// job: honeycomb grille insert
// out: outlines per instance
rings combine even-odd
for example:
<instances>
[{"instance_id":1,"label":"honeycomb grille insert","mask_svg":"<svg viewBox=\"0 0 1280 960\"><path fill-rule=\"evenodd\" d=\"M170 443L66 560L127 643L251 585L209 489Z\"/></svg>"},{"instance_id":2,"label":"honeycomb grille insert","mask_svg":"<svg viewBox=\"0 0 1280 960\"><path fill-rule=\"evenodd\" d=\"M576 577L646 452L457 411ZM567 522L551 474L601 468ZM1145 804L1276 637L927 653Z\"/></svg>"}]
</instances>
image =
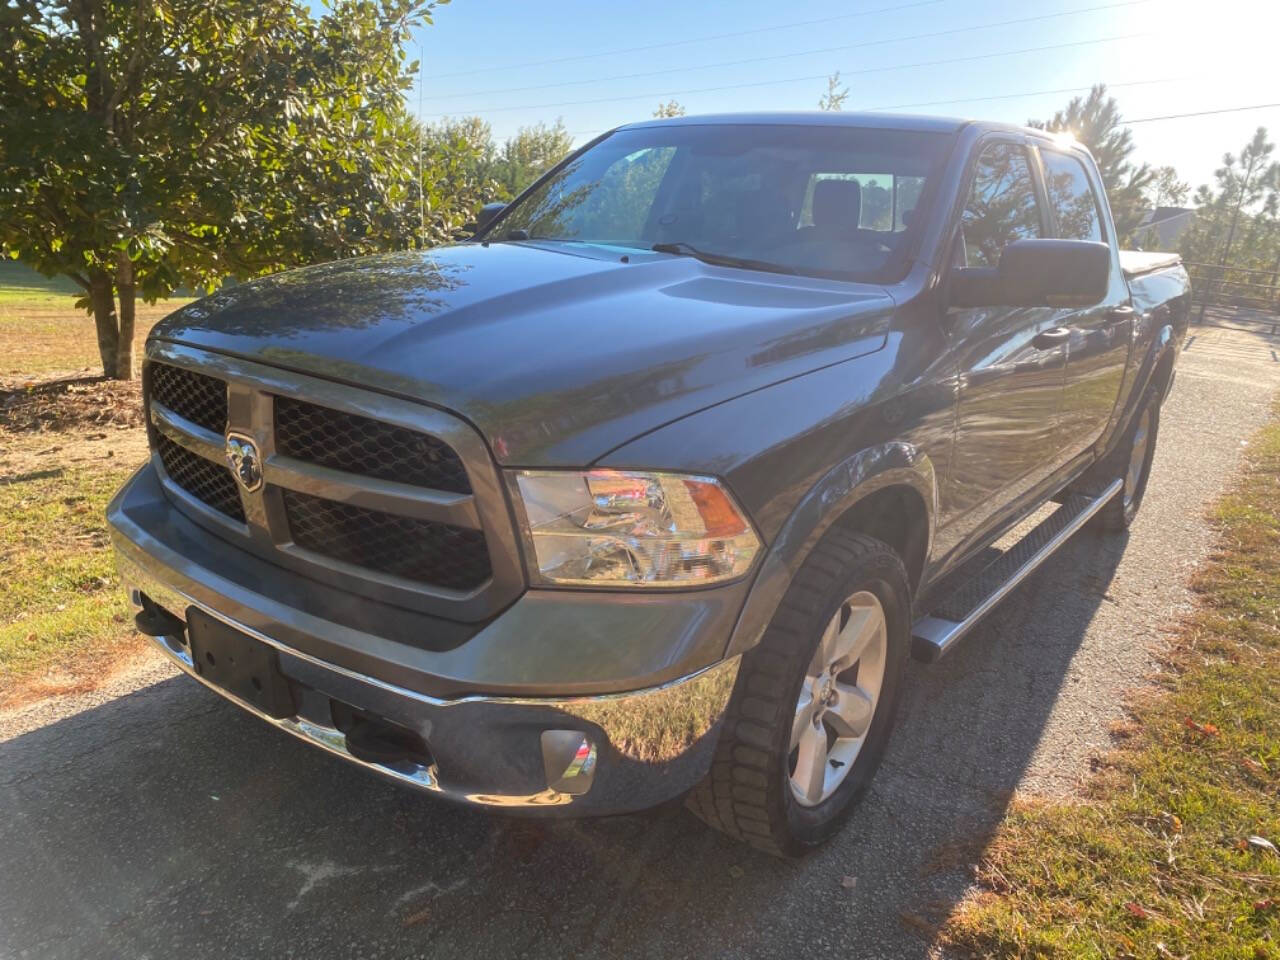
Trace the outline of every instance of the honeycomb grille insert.
<instances>
[{"instance_id":1,"label":"honeycomb grille insert","mask_svg":"<svg viewBox=\"0 0 1280 960\"><path fill-rule=\"evenodd\" d=\"M157 450L166 473L172 482L197 499L234 520L244 524L245 517L237 483L226 467L193 453L162 435L156 434Z\"/></svg>"},{"instance_id":2,"label":"honeycomb grille insert","mask_svg":"<svg viewBox=\"0 0 1280 960\"><path fill-rule=\"evenodd\" d=\"M482 531L371 510L284 489L282 495L293 541L301 547L333 559L426 584L454 590L472 590L491 577L490 560Z\"/></svg>"},{"instance_id":3,"label":"honeycomb grille insert","mask_svg":"<svg viewBox=\"0 0 1280 960\"><path fill-rule=\"evenodd\" d=\"M290 457L350 473L461 494L471 494L471 487L461 459L449 445L432 436L395 425L277 395L274 399L275 441L277 452Z\"/></svg>"},{"instance_id":4,"label":"honeycomb grille insert","mask_svg":"<svg viewBox=\"0 0 1280 960\"><path fill-rule=\"evenodd\" d=\"M228 418L227 388L225 382L214 377L162 363L156 363L151 366L150 397L179 415L208 430L221 434L226 430Z\"/></svg>"}]
</instances>

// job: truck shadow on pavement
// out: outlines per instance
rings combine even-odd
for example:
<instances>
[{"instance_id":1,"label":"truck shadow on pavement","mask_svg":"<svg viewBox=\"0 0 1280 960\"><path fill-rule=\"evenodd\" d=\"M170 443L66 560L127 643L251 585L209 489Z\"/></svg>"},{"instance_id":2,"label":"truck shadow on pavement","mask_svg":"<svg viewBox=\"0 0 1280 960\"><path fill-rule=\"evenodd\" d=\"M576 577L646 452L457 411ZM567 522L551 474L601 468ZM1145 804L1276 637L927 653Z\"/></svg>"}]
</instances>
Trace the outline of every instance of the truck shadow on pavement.
<instances>
[{"instance_id":1,"label":"truck shadow on pavement","mask_svg":"<svg viewBox=\"0 0 1280 960\"><path fill-rule=\"evenodd\" d=\"M776 861L717 835L675 805L640 815L581 822L516 820L459 808L389 785L265 726L184 677L176 677L0 744L0 862L0 954L24 956L306 956L774 956L782 954L915 957L927 953L928 924L943 918L969 884L973 866L1038 749L1054 703L1074 680L1073 659L1109 590L1126 538L1101 539L1085 531L1049 562L948 659L935 666L912 665L890 754L867 795L835 842L799 864ZM1061 764L1072 779L1083 764L1074 756L1037 759L1036 770Z\"/></svg>"}]
</instances>

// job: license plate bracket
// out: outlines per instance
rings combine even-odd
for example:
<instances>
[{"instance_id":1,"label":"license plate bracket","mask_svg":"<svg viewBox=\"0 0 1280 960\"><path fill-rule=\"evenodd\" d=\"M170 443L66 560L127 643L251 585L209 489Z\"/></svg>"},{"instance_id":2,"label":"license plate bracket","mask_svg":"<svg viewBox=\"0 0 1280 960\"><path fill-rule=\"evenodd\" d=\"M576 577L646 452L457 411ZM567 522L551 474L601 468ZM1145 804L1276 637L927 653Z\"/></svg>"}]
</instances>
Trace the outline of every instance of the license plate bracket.
<instances>
[{"instance_id":1,"label":"license plate bracket","mask_svg":"<svg viewBox=\"0 0 1280 960\"><path fill-rule=\"evenodd\" d=\"M200 677L268 715L277 719L296 715L296 707L289 682L280 671L278 654L271 646L226 624L194 606L187 609L187 631L194 668Z\"/></svg>"}]
</instances>

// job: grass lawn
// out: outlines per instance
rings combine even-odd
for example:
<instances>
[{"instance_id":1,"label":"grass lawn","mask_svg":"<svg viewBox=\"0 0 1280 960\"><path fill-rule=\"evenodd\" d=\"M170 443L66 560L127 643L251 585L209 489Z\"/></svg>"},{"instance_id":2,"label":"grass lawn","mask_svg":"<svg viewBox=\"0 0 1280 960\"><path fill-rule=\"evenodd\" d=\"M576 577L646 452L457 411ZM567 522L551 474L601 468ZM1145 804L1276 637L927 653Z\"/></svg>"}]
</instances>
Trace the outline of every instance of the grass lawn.
<instances>
[{"instance_id":1,"label":"grass lawn","mask_svg":"<svg viewBox=\"0 0 1280 960\"><path fill-rule=\"evenodd\" d=\"M87 375L101 370L93 321L87 312L73 307L81 292L72 281L65 279L48 280L15 263L0 263L0 379L12 380L24 377L40 378L55 373L81 372ZM146 335L155 322L185 303L189 299L171 299L153 304L137 303L136 342L139 354Z\"/></svg>"},{"instance_id":2,"label":"grass lawn","mask_svg":"<svg viewBox=\"0 0 1280 960\"><path fill-rule=\"evenodd\" d=\"M1215 510L1220 545L1195 582L1200 607L1178 630L1169 657L1172 669L1164 686L1133 702L1131 722L1115 732L1120 743L1079 801L1024 805L1015 809L987 849L980 867L981 892L960 906L944 926L943 942L961 956L1280 960L1280 630L1280 423L1265 429L1250 446L1246 476Z\"/></svg>"},{"instance_id":3,"label":"grass lawn","mask_svg":"<svg viewBox=\"0 0 1280 960\"><path fill-rule=\"evenodd\" d=\"M104 510L107 501L132 470L135 464L115 463L110 466L88 465L23 479L5 478L0 487L0 574L7 586L0 598L0 706L26 696L89 687L109 671L110 662L124 650L138 647L129 605L116 576L107 538Z\"/></svg>"},{"instance_id":4,"label":"grass lawn","mask_svg":"<svg viewBox=\"0 0 1280 960\"><path fill-rule=\"evenodd\" d=\"M147 456L136 383L92 382L99 369L92 320L73 308L74 295L55 283L39 284L40 277L0 270L0 505L0 707L44 694L91 687L105 678L122 655L141 646L132 628L130 611L116 576L107 539L104 508L111 495ZM179 305L170 300L140 315L140 341L154 321ZM50 383L68 377L80 377L82 382Z\"/></svg>"}]
</instances>

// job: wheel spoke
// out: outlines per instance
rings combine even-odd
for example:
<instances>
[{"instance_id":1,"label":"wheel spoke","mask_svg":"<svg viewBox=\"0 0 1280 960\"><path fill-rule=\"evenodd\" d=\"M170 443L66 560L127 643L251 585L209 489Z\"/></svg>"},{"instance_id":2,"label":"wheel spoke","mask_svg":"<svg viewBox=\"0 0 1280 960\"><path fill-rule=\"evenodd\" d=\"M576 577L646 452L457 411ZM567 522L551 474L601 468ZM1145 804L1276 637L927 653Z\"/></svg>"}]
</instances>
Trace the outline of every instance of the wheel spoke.
<instances>
[{"instance_id":1,"label":"wheel spoke","mask_svg":"<svg viewBox=\"0 0 1280 960\"><path fill-rule=\"evenodd\" d=\"M841 669L847 669L859 660L873 641L877 639L883 627L883 619L878 608L872 607L854 607L844 632L849 638L841 655Z\"/></svg>"},{"instance_id":2,"label":"wheel spoke","mask_svg":"<svg viewBox=\"0 0 1280 960\"><path fill-rule=\"evenodd\" d=\"M860 688L851 684L835 683L836 698L828 708L825 717L835 730L838 736L847 737L862 737L866 732L870 724L875 705L874 699Z\"/></svg>"},{"instance_id":3,"label":"wheel spoke","mask_svg":"<svg viewBox=\"0 0 1280 960\"><path fill-rule=\"evenodd\" d=\"M813 706L812 689L807 679L802 689L796 711L789 743L791 747L795 747L799 742L806 727L812 727Z\"/></svg>"},{"instance_id":4,"label":"wheel spoke","mask_svg":"<svg viewBox=\"0 0 1280 960\"><path fill-rule=\"evenodd\" d=\"M810 722L799 738L797 762L792 779L801 795L811 804L816 804L823 798L828 756L827 734L824 726L820 723L816 725Z\"/></svg>"},{"instance_id":5,"label":"wheel spoke","mask_svg":"<svg viewBox=\"0 0 1280 960\"><path fill-rule=\"evenodd\" d=\"M825 629L819 644L815 659L816 671L811 666L811 673L819 673L833 662L840 655L839 648L842 636L841 625L843 608L836 611Z\"/></svg>"}]
</instances>

